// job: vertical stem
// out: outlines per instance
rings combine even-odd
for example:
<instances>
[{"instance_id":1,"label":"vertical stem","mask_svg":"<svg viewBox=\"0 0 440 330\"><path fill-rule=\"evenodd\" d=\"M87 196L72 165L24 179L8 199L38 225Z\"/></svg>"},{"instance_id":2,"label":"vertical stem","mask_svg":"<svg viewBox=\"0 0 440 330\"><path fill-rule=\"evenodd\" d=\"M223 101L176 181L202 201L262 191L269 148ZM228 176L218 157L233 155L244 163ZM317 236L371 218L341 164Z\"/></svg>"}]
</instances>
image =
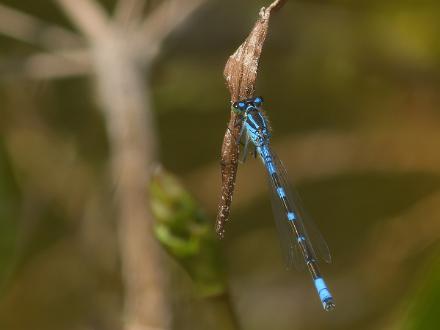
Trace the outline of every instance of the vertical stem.
<instances>
[{"instance_id":1,"label":"vertical stem","mask_svg":"<svg viewBox=\"0 0 440 330\"><path fill-rule=\"evenodd\" d=\"M287 0L277 0L272 2L270 6L261 8L258 19L247 38L229 58L225 65L224 74L231 96L231 101L235 101L251 97L254 93L257 76L260 57L268 31L271 12L280 8L284 5ZM223 238L225 234L225 225L229 218L232 199L234 191L238 165L239 149L237 141L242 125L235 112L231 110L231 117L223 141L221 153L221 174L222 182L221 193L216 221L216 231L219 237Z\"/></svg>"},{"instance_id":2,"label":"vertical stem","mask_svg":"<svg viewBox=\"0 0 440 330\"><path fill-rule=\"evenodd\" d=\"M116 200L119 212L118 221L118 229L122 268L122 275L125 289L124 322L126 330L162 329L169 328L170 318L165 291L165 274L161 260L161 252L153 234L153 220L148 205L148 194L149 168L156 157L156 145L154 127L150 104L150 99L143 72L124 37L103 40L96 45L95 54L97 73L97 84L99 91L99 99L105 111L108 132L111 148L111 160L113 181L116 187Z\"/></svg>"}]
</instances>

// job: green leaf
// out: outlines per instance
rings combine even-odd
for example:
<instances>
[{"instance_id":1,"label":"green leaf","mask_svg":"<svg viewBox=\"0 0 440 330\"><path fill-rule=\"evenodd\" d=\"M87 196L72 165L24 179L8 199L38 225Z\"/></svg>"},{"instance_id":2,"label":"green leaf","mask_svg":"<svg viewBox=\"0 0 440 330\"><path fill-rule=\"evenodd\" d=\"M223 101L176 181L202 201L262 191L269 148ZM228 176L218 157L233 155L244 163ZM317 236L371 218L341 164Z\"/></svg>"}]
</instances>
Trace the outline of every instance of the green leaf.
<instances>
[{"instance_id":1,"label":"green leaf","mask_svg":"<svg viewBox=\"0 0 440 330\"><path fill-rule=\"evenodd\" d=\"M159 242L174 259L182 266L192 279L199 294L203 296L217 295L225 292L226 288L223 264L219 247L219 242L214 232L214 226L199 207L194 199L174 176L162 170L158 170L153 177L150 186L150 202L152 211L155 218L155 235Z\"/></svg>"}]
</instances>

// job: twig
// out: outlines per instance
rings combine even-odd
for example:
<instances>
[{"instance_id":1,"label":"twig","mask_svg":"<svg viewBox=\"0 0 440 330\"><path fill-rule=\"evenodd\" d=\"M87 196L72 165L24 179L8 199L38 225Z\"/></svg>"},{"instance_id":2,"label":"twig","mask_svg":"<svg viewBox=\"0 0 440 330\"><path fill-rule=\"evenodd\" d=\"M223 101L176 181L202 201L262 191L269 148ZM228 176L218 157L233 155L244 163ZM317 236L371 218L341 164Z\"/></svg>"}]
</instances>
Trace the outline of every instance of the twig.
<instances>
[{"instance_id":1,"label":"twig","mask_svg":"<svg viewBox=\"0 0 440 330\"><path fill-rule=\"evenodd\" d=\"M267 8L263 7L260 11L259 18L250 34L244 42L228 60L224 70L224 74L231 96L231 100L234 101L251 97L254 92L259 60L268 30L270 17L272 10L279 9L287 0L276 0ZM220 238L224 237L225 228L224 227L229 218L237 171L239 150L237 142L237 138L241 129L241 122L234 112L231 112L231 117L226 131L224 137L221 154L221 176L222 180L221 193L216 223L216 231Z\"/></svg>"},{"instance_id":2,"label":"twig","mask_svg":"<svg viewBox=\"0 0 440 330\"><path fill-rule=\"evenodd\" d=\"M125 330L157 328L165 329L169 327L170 313L166 295L166 277L159 246L153 235L153 219L147 202L149 198L148 193L150 167L155 160L156 139L150 99L146 91L143 72L136 64L115 52L111 55L104 52L99 54L101 61L97 72L99 81L100 99L106 116L107 126L112 152L112 175L115 186L119 213L118 222L118 231L122 268L122 273L125 292L124 310Z\"/></svg>"},{"instance_id":3,"label":"twig","mask_svg":"<svg viewBox=\"0 0 440 330\"><path fill-rule=\"evenodd\" d=\"M57 79L89 74L91 70L91 65L88 52L79 50L81 51L69 52L59 52L55 54L47 53L34 54L27 58L23 66L23 73L26 77L34 79Z\"/></svg>"},{"instance_id":4,"label":"twig","mask_svg":"<svg viewBox=\"0 0 440 330\"><path fill-rule=\"evenodd\" d=\"M164 1L148 15L142 24L140 38L140 44L144 50L144 53L147 59L153 59L159 53L162 42L167 37L178 27L196 10L207 1L205 0L188 0L184 1L180 0L168 0Z\"/></svg>"},{"instance_id":5,"label":"twig","mask_svg":"<svg viewBox=\"0 0 440 330\"><path fill-rule=\"evenodd\" d=\"M115 12L114 17L115 15L115 21L122 25L135 24L139 22L142 18L146 3L146 0L119 0L116 6Z\"/></svg>"},{"instance_id":6,"label":"twig","mask_svg":"<svg viewBox=\"0 0 440 330\"><path fill-rule=\"evenodd\" d=\"M60 51L52 53L36 53L26 57L23 59L0 58L0 76L2 79L6 78L22 78L42 80L61 79L75 76L88 75L91 71L91 64L89 52L84 50Z\"/></svg>"},{"instance_id":7,"label":"twig","mask_svg":"<svg viewBox=\"0 0 440 330\"><path fill-rule=\"evenodd\" d=\"M125 330L169 329L171 313L166 293L167 278L161 258L161 250L153 234L153 218L148 203L149 198L148 189L152 165L156 160L156 132L149 88L139 59L143 59L148 68L153 58L144 54L152 54L151 49L157 53L163 40L196 8L195 3L201 3L201 0L180 3L179 10L175 12L174 20L167 20L166 16L156 17L157 12L153 12L151 20L147 17L145 21L157 24L149 32L151 37L136 44L137 39L121 30L115 30L111 37L98 40L94 53L100 100L105 113L108 133L112 150L112 169L113 181L116 186L119 213L118 224L119 243L121 252L122 273L125 291L124 312Z\"/></svg>"},{"instance_id":8,"label":"twig","mask_svg":"<svg viewBox=\"0 0 440 330\"><path fill-rule=\"evenodd\" d=\"M98 1L90 0L55 0L58 4L82 33L90 40L96 40L106 36L110 31L111 25L104 8L100 5Z\"/></svg>"},{"instance_id":9,"label":"twig","mask_svg":"<svg viewBox=\"0 0 440 330\"><path fill-rule=\"evenodd\" d=\"M280 9L287 1L288 0L279 0L275 1L268 7L266 11L276 11Z\"/></svg>"},{"instance_id":10,"label":"twig","mask_svg":"<svg viewBox=\"0 0 440 330\"><path fill-rule=\"evenodd\" d=\"M162 41L207 0L168 1L157 9L139 25L135 26L135 33L130 33L110 19L102 6L95 0L56 0L60 7L78 28L87 40L92 51L94 67L89 71L95 75L99 92L98 98L105 115L111 150L112 179L116 189L116 198L119 214L117 218L124 290L124 330L166 329L170 327L171 314L166 292L166 274L162 263L161 252L153 233L153 220L147 201L149 197L147 190L151 164L156 160L156 134L150 95L142 64L148 66L159 51ZM58 58L45 55L32 58L30 65L33 69L55 64L60 65L55 71L65 73L65 68Z\"/></svg>"},{"instance_id":11,"label":"twig","mask_svg":"<svg viewBox=\"0 0 440 330\"><path fill-rule=\"evenodd\" d=\"M51 50L57 50L66 48L79 47L83 45L84 41L81 37L70 31L60 27L44 22L39 19L27 14L1 4L0 5L0 33L12 38L41 47Z\"/></svg>"}]
</instances>

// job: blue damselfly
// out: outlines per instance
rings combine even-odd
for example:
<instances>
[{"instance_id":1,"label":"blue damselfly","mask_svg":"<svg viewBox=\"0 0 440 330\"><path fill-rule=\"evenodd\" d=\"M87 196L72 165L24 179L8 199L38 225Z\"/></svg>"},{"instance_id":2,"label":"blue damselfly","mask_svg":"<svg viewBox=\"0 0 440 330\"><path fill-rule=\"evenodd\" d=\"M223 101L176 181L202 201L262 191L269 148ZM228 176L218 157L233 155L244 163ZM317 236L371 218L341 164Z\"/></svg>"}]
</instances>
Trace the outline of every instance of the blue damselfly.
<instances>
[{"instance_id":1,"label":"blue damselfly","mask_svg":"<svg viewBox=\"0 0 440 330\"><path fill-rule=\"evenodd\" d=\"M271 134L268 120L262 109L263 100L260 96L235 102L232 108L239 116L242 121L242 127L238 139L244 143L242 154L244 160L247 154L249 146L253 146L256 155L258 155L266 169L272 193L272 205L281 244L288 266L297 266L306 265L312 277L316 289L325 311L333 310L335 306L333 298L319 270L317 255L327 262L331 261L329 250L325 241L309 218L305 218L298 196L292 193L289 187L285 169L281 162L272 150L270 143Z\"/></svg>"}]
</instances>

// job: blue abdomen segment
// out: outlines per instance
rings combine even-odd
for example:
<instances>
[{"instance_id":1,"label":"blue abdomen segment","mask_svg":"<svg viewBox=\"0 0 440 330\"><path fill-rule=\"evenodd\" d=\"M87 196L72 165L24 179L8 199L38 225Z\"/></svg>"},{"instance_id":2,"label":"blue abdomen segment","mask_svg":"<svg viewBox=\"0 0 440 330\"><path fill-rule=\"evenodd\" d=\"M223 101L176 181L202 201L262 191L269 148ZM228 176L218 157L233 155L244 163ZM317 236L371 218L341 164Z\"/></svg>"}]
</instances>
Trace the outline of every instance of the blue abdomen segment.
<instances>
[{"instance_id":1,"label":"blue abdomen segment","mask_svg":"<svg viewBox=\"0 0 440 330\"><path fill-rule=\"evenodd\" d=\"M257 150L259 154L269 173L269 175L277 174L277 170L273 162L273 159L272 154L268 146L267 145L263 145L261 146L257 146Z\"/></svg>"},{"instance_id":2,"label":"blue abdomen segment","mask_svg":"<svg viewBox=\"0 0 440 330\"><path fill-rule=\"evenodd\" d=\"M314 280L315 287L318 293L320 299L322 303L325 310L328 311L334 309L334 305L333 298L324 280L320 277L319 277Z\"/></svg>"}]
</instances>

